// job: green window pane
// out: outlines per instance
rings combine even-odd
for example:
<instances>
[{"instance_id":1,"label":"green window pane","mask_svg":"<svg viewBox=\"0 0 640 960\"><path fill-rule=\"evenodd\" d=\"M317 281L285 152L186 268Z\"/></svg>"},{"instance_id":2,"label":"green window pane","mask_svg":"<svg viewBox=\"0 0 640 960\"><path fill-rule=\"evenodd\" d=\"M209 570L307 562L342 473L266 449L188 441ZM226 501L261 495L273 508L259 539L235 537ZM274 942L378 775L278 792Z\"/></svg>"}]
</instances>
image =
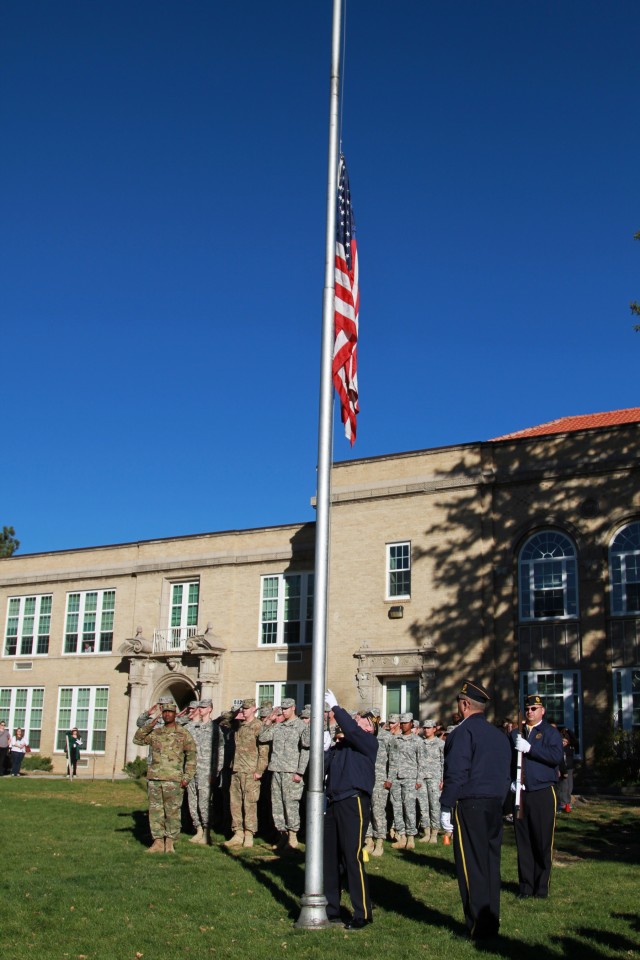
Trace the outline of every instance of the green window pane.
<instances>
[{"instance_id":1,"label":"green window pane","mask_svg":"<svg viewBox=\"0 0 640 960\"><path fill-rule=\"evenodd\" d=\"M74 594L68 594L67 608L68 612L79 612L80 608L80 596L79 592Z\"/></svg>"}]
</instances>

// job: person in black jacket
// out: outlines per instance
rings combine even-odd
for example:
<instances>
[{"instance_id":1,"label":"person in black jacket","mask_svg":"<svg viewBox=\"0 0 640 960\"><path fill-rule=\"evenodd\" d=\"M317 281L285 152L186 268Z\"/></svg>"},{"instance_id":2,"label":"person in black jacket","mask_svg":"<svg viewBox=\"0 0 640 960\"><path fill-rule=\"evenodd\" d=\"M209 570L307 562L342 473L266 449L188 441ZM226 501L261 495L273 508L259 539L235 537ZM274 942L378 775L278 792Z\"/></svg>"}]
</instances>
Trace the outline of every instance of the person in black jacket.
<instances>
[{"instance_id":1,"label":"person in black jacket","mask_svg":"<svg viewBox=\"0 0 640 960\"><path fill-rule=\"evenodd\" d=\"M544 719L545 710L541 697L535 693L525 698L525 725L522 734L514 730L511 735L514 751L514 762L518 753L522 754L522 778L523 792L518 816L514 820L514 825L518 859L519 887L519 898L524 899L532 896L543 898L548 896L549 889L557 804L555 788L558 778L557 769L563 760L562 738L558 730Z\"/></svg>"},{"instance_id":2,"label":"person in black jacket","mask_svg":"<svg viewBox=\"0 0 640 960\"><path fill-rule=\"evenodd\" d=\"M464 680L456 701L462 720L447 737L445 744L443 789L441 795L441 825L447 834L454 830L454 858L465 919L470 937L475 940L492 937L498 933L500 918L500 859L503 828L502 809L505 795L509 789L511 752L508 738L485 719L484 711L491 697L477 681Z\"/></svg>"},{"instance_id":3,"label":"person in black jacket","mask_svg":"<svg viewBox=\"0 0 640 960\"><path fill-rule=\"evenodd\" d=\"M371 799L375 781L375 764L378 747L377 731L378 719L370 712L359 714L354 718L338 704L333 692L328 689L325 698L343 734L333 746L325 733L325 751L324 755L326 808L324 822L324 874L327 918L333 923L340 923L341 878L345 876L353 908L353 919L345 924L346 929L359 930L372 922L368 880L364 865L363 848L370 817Z\"/></svg>"}]
</instances>

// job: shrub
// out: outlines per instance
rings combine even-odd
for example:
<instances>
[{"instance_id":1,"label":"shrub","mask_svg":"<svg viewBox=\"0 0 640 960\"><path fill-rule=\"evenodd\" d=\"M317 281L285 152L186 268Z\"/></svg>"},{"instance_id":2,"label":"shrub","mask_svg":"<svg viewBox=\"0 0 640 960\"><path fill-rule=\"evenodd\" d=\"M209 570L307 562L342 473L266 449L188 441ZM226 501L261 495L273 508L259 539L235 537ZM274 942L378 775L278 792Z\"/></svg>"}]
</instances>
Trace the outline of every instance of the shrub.
<instances>
[{"instance_id":1,"label":"shrub","mask_svg":"<svg viewBox=\"0 0 640 960\"><path fill-rule=\"evenodd\" d=\"M144 758L138 757L136 759L127 763L124 768L124 772L132 779L139 779L145 776L147 772L147 762Z\"/></svg>"},{"instance_id":2,"label":"shrub","mask_svg":"<svg viewBox=\"0 0 640 960\"><path fill-rule=\"evenodd\" d=\"M609 730L602 735L595 746L596 767L600 780L604 780L607 784L624 786L636 783L640 780L640 730L630 730L624 731L613 725Z\"/></svg>"},{"instance_id":3,"label":"shrub","mask_svg":"<svg viewBox=\"0 0 640 960\"><path fill-rule=\"evenodd\" d=\"M53 769L53 764L50 757L41 755L36 753L25 754L21 769L29 771L34 771L38 770L46 772L51 772Z\"/></svg>"}]
</instances>

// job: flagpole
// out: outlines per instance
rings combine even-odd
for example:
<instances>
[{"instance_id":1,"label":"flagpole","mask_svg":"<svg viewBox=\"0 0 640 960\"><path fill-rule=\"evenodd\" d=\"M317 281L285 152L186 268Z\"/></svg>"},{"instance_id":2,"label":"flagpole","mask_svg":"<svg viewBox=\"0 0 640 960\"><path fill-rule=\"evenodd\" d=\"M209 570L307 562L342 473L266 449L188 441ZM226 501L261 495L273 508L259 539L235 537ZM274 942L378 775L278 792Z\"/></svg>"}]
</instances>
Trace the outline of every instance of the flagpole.
<instances>
[{"instance_id":1,"label":"flagpole","mask_svg":"<svg viewBox=\"0 0 640 960\"><path fill-rule=\"evenodd\" d=\"M325 276L323 296L317 483L314 603L314 626L312 650L311 735L307 804L305 891L301 901L302 910L295 926L299 928L317 929L328 926L325 907L323 864L324 793L324 751L323 747L327 620L330 512L330 486L332 461L333 403L332 367L334 338L334 317L337 185L339 154L339 109L340 41L342 13L342 0L333 0L332 45L330 88L328 164L326 211Z\"/></svg>"}]
</instances>

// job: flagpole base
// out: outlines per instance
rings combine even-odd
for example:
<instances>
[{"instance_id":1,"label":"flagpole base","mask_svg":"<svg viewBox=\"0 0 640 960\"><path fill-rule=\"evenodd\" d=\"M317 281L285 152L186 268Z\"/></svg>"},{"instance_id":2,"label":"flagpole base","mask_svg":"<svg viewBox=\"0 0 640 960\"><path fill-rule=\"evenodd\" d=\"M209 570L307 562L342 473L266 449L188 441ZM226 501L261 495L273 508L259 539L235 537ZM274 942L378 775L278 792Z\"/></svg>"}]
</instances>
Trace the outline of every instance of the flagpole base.
<instances>
[{"instance_id":1,"label":"flagpole base","mask_svg":"<svg viewBox=\"0 0 640 960\"><path fill-rule=\"evenodd\" d=\"M326 915L326 909L327 901L325 895L309 895L305 894L301 899L302 910L298 919L293 926L298 929L325 929L331 926Z\"/></svg>"}]
</instances>

